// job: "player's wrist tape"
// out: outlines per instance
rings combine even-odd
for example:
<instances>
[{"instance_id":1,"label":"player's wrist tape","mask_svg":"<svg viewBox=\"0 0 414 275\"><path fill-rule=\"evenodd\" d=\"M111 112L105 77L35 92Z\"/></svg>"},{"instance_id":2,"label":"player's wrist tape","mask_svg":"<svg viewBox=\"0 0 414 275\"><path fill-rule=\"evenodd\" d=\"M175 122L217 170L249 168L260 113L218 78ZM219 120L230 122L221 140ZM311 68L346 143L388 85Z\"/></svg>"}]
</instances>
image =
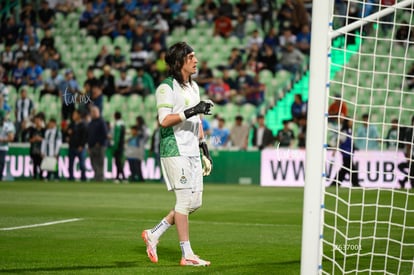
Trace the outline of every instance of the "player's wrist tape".
<instances>
[{"instance_id":1,"label":"player's wrist tape","mask_svg":"<svg viewBox=\"0 0 414 275\"><path fill-rule=\"evenodd\" d=\"M179 114L181 121L185 121L187 118L184 112L180 112Z\"/></svg>"}]
</instances>

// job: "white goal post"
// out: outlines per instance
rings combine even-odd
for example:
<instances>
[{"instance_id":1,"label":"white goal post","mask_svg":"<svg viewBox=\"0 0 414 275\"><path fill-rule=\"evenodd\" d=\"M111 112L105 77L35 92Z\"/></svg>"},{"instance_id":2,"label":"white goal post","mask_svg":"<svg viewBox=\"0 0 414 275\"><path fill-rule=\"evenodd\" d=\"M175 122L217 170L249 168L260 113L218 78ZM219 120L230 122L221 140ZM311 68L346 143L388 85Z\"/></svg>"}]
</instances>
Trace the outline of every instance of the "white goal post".
<instances>
[{"instance_id":1,"label":"white goal post","mask_svg":"<svg viewBox=\"0 0 414 275\"><path fill-rule=\"evenodd\" d=\"M412 16L408 26L414 22L414 0L396 0L394 5L386 7L379 4L380 0L373 2L378 11L365 17L349 19L346 13L344 22L351 22L334 30L334 16L335 0L313 0L312 15L309 94L307 124L306 157L302 237L301 266L301 275L324 274L333 274L336 270L338 274L358 274L363 271L367 274L414 274L414 240L408 238L414 237L414 223L409 221L414 218L414 191L389 188L385 196L382 187L341 188L338 183L328 198L337 208L327 211L325 207L326 188L328 181L326 167L328 162L333 165L335 160L327 160L328 150L340 151L338 137L332 146L329 142L329 134L340 135L339 131L328 125L328 108L331 100L335 99L338 92L343 96L347 87L356 90L355 95L346 99L353 110L349 116L354 124L362 124L361 115L367 110L370 118L377 114L371 113L371 105L377 104L374 84L365 86L360 78L365 72L362 68L362 64L358 63L358 68L347 67L357 78L357 84L339 83L340 91L332 91L331 75L332 47L334 39L351 35L362 41L359 46L362 47L365 40L373 40L376 47L382 47L377 41L383 39L378 35L380 24L390 24L391 28L389 42L393 43L397 28L404 24L396 24L397 12L405 12ZM383 117L371 123L382 127L378 138L380 145L378 152L383 152L386 141L385 128L391 126L389 111L398 115L399 127L413 128L409 114L414 115L414 107L404 105L405 96L411 96L402 86L398 92L388 87L378 87L386 94L383 106L374 106L383 109ZM329 243L339 252L327 257L332 267L331 271L324 271L324 227L337 234L332 238L344 240L343 243ZM404 71L395 75L404 79L408 76L405 67L411 62L414 66L414 55L410 55L410 51L414 51L414 47L408 44L402 50L407 61L403 62ZM376 49L367 55L373 60L374 66L368 68L372 74L376 73L376 61L387 58L390 65L394 56L391 54L377 55ZM381 226L386 231L402 231L401 241L394 238L390 232L375 235ZM401 94L401 102L399 106L388 106L387 103L393 100L388 98L397 93ZM348 0L347 5L348 10L351 3L362 6L362 14L369 0ZM375 35L364 37L365 25L375 24ZM359 103L359 97L370 89L370 103ZM362 229L362 224L370 226L372 222L374 236L364 236L366 228ZM390 212L385 221L377 214L388 208L384 201L389 203ZM375 251L375 241L384 241L384 251ZM361 246L369 241L373 245L367 251L358 252ZM394 245L398 246L399 256L393 255L388 247ZM372 210L375 221L366 221L364 215ZM333 217L334 225L324 223L326 213ZM408 141L399 141L404 149L395 149L393 153L404 150L406 145L414 145ZM359 236L354 236L350 228L359 226ZM347 269L347 258L355 262L355 267ZM394 14L394 22L385 22L384 17ZM356 207L360 212L361 220L356 222L351 216L357 216ZM374 263L378 259L384 259L383 269ZM401 219L397 221L391 216L394 212L402 215ZM344 230L335 230L336 221ZM343 203L345 214L338 210ZM368 255L371 259L365 262L363 257ZM359 148L361 152L368 151L367 148ZM354 142L356 138L354 132L351 137ZM371 196L376 197L376 201L371 202ZM407 157L413 162L413 154ZM390 66L384 71L391 73ZM368 173L360 168L357 172ZM361 200L355 204L355 197ZM342 81L347 81L345 74ZM356 156L352 153L351 161ZM336 263L336 258L343 262ZM397 198L404 202L396 202ZM364 207L370 208L364 211ZM409 259L405 255L411 255Z\"/></svg>"}]
</instances>

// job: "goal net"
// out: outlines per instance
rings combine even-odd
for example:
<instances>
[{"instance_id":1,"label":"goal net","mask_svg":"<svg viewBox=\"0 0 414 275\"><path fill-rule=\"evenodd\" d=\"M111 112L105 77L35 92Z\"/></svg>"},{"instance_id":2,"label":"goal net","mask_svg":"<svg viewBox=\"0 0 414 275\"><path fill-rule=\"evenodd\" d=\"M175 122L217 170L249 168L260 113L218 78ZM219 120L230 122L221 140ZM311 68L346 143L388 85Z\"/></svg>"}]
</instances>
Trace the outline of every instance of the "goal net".
<instances>
[{"instance_id":1,"label":"goal net","mask_svg":"<svg viewBox=\"0 0 414 275\"><path fill-rule=\"evenodd\" d=\"M323 134L308 132L307 155L301 270L302 274L414 274L414 173L414 139L413 135L414 115L414 0L358 0L338 1L330 0L330 4L313 2L312 46L311 61L308 127ZM315 251L318 256L306 257ZM315 30L325 32L325 38Z\"/></svg>"}]
</instances>

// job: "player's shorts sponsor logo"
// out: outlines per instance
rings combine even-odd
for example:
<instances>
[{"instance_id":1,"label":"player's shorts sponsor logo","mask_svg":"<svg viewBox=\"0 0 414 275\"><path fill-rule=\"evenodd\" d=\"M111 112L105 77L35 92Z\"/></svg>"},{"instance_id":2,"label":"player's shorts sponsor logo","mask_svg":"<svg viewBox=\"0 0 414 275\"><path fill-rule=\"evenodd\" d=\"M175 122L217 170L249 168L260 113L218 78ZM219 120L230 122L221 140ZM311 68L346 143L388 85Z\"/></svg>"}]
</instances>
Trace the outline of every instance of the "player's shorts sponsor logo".
<instances>
[{"instance_id":1,"label":"player's shorts sponsor logo","mask_svg":"<svg viewBox=\"0 0 414 275\"><path fill-rule=\"evenodd\" d=\"M187 182L187 178L185 176L181 176L180 181L181 184L186 184Z\"/></svg>"}]
</instances>

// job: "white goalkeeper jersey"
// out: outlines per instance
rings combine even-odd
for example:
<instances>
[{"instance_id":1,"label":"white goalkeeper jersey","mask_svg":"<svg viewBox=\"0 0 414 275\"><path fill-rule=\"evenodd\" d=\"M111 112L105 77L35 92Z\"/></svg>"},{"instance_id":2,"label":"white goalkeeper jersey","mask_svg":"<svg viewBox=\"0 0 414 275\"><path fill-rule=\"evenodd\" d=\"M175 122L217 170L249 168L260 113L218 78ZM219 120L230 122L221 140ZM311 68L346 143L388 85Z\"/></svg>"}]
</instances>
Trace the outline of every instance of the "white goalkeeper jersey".
<instances>
[{"instance_id":1,"label":"white goalkeeper jersey","mask_svg":"<svg viewBox=\"0 0 414 275\"><path fill-rule=\"evenodd\" d=\"M199 156L199 137L200 117L196 115L172 127L160 128L160 157L186 156ZM167 112L171 114L177 114L189 108L194 106L200 102L200 98L198 85L193 81L189 84L183 87L174 79L172 77L168 77L159 85L156 91L156 99L158 114Z\"/></svg>"}]
</instances>

